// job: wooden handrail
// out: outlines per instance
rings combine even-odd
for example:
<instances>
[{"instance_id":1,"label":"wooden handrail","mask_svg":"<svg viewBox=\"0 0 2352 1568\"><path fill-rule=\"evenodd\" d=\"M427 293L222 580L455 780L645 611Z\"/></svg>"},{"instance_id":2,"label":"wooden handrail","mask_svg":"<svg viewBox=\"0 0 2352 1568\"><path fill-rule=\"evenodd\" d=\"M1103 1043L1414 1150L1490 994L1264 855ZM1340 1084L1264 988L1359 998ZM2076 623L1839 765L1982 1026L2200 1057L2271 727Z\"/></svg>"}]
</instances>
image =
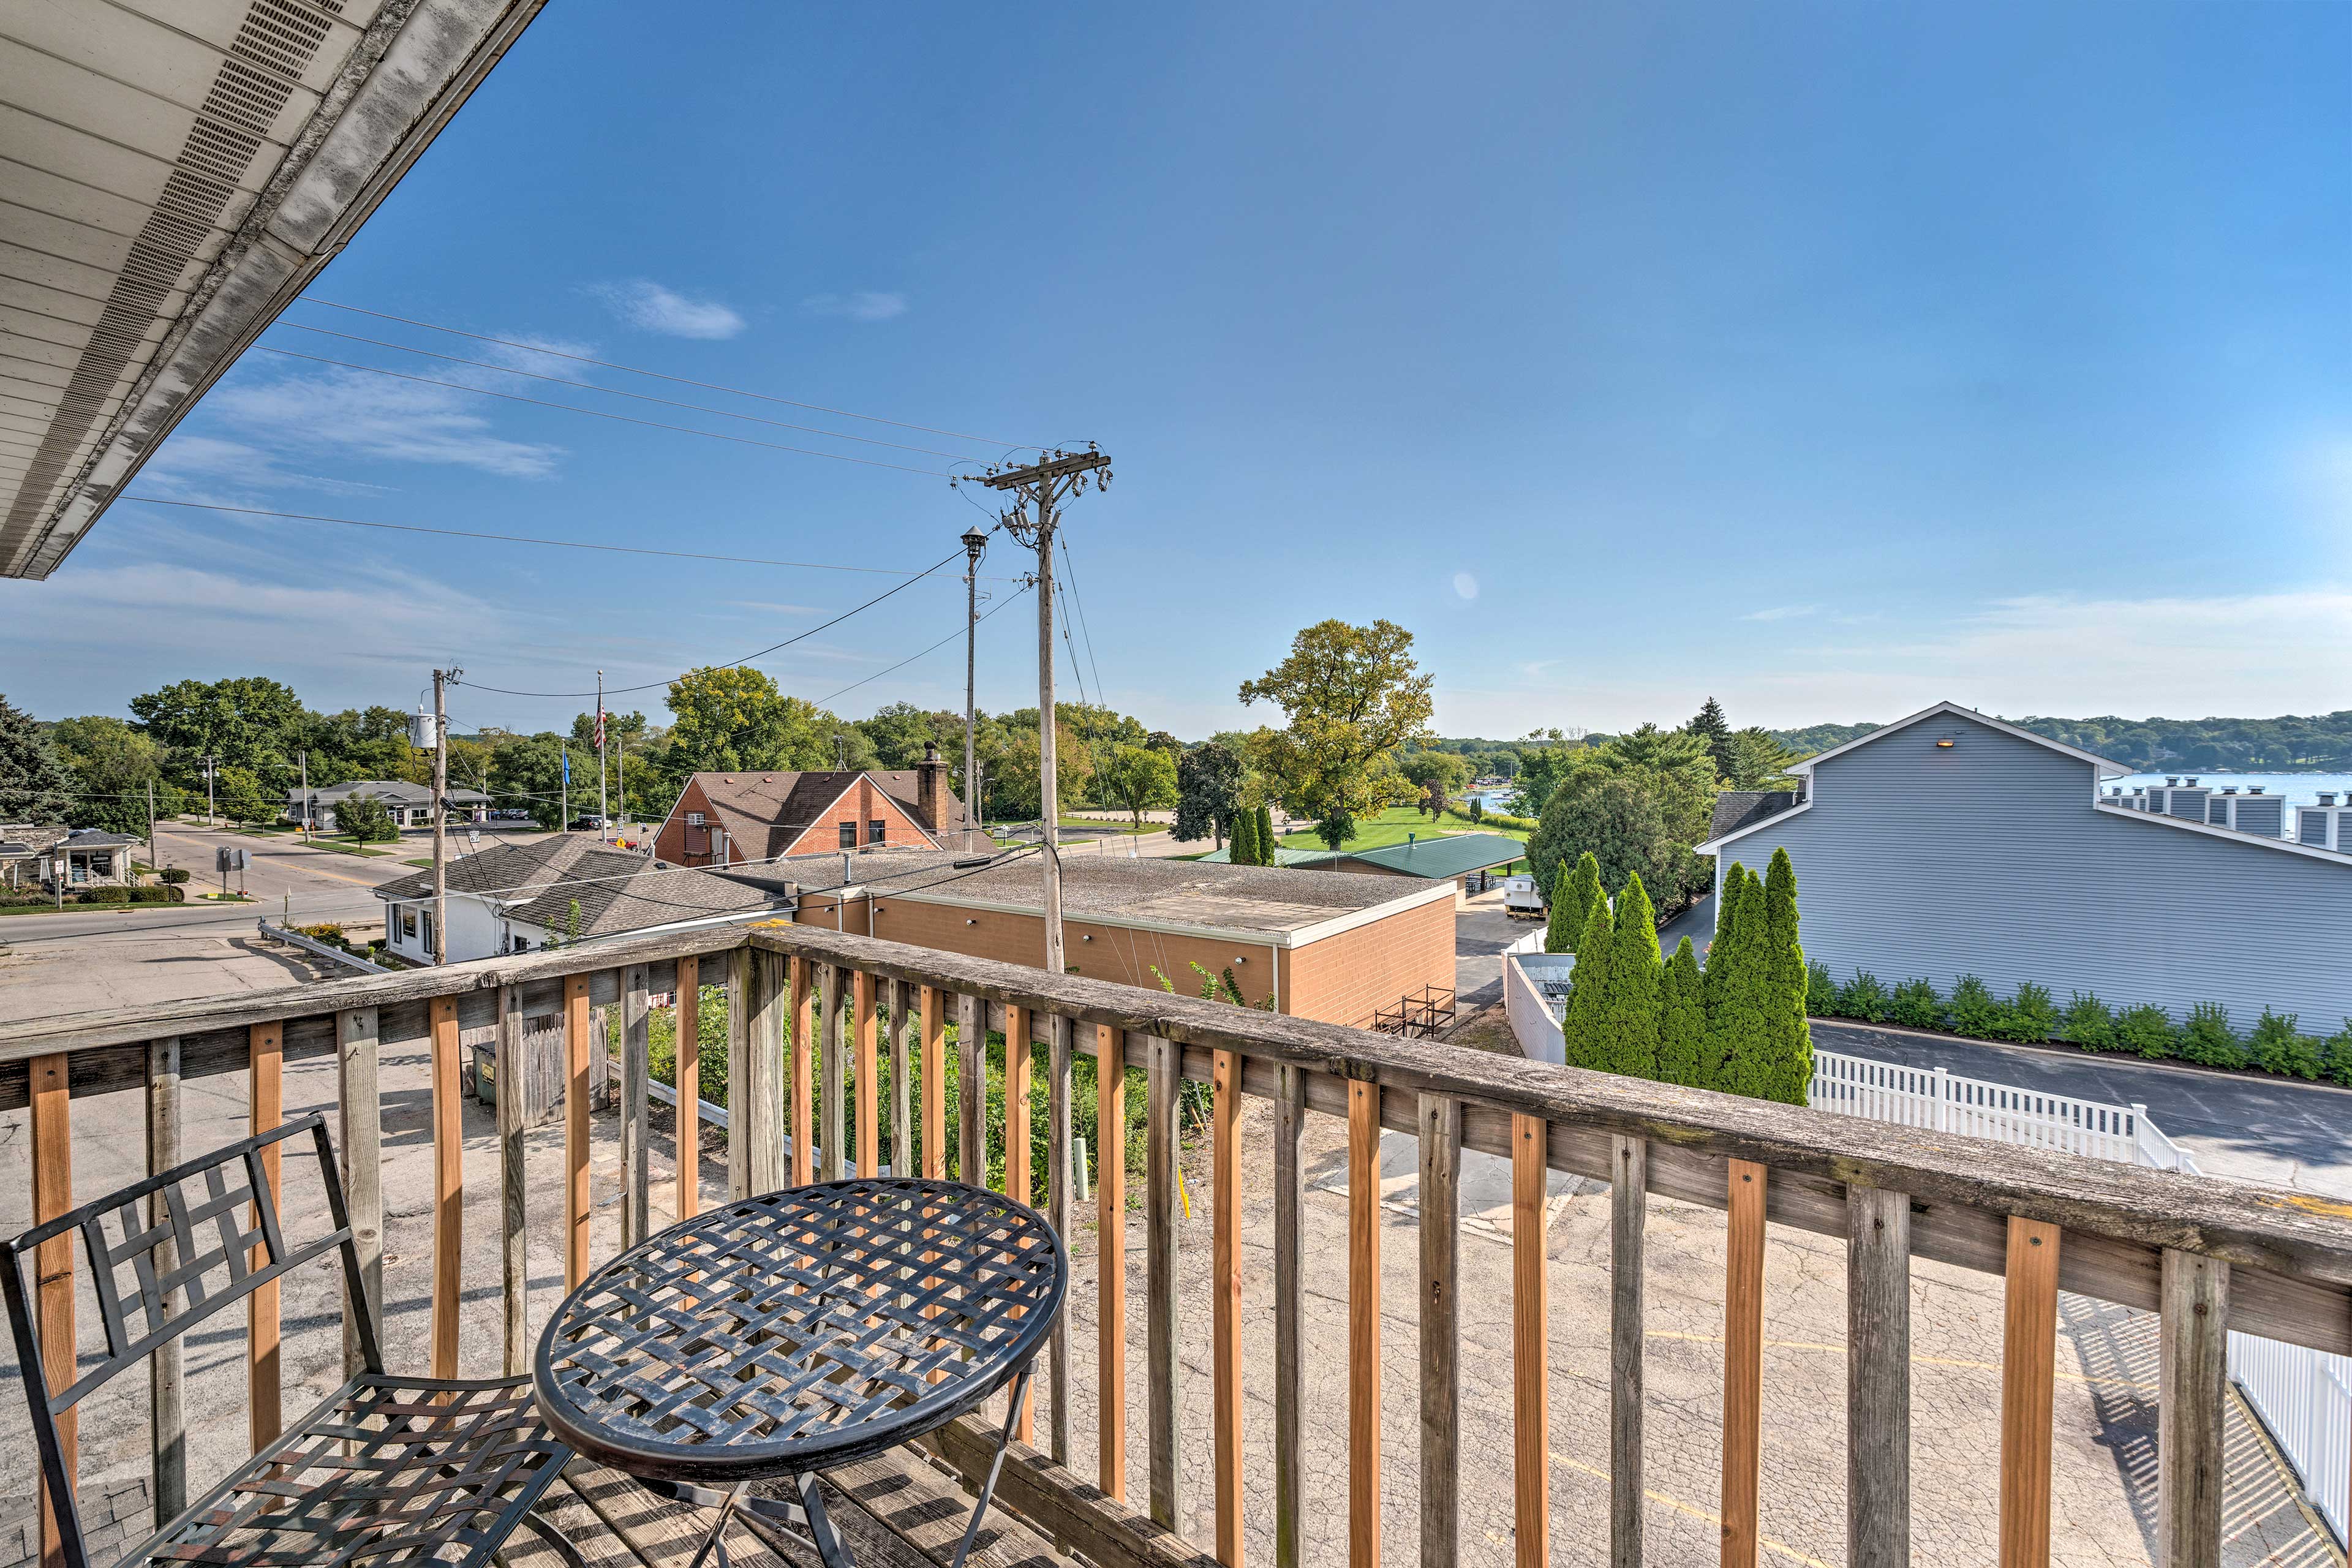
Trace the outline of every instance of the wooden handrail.
<instances>
[{"instance_id":1,"label":"wooden handrail","mask_svg":"<svg viewBox=\"0 0 2352 1568\"><path fill-rule=\"evenodd\" d=\"M2352 1352L2352 1208L2310 1198L1491 1055L808 927L676 933L152 1009L0 1025L0 1110L36 1103L35 1212L55 1208L69 1177L69 1100L143 1082L169 1127L181 1079L255 1067L255 1123L277 1117L272 1065L335 1053L347 1152L373 1149L378 1051L430 1045L436 1143L432 1363L438 1373L457 1363L457 1032L498 1021L509 1368L527 1317L514 1280L521 1255L520 1017L562 1008L570 1079L561 1223L567 1280L585 1272L591 1223L586 1083L591 1009L622 1004L624 1240L655 1227L645 1097L649 996L677 992L680 1079L693 1081L691 989L705 973L726 975L730 1055L730 1193L761 1192L793 1180L877 1163L940 1171L951 1138L963 1179L987 1179L989 1035L1002 1030L1007 1100L999 1185L1076 1224L1068 1158L1075 1131L1092 1131L1103 1163L1097 1382L1097 1489L1070 1478L1073 1353L1066 1326L1049 1352L1049 1454L1021 1497L1033 1517L1117 1568L1191 1559L1163 1531L1184 1525L1174 1303L1181 1086L1212 1086L1208 1161L1192 1188L1213 1233L1210 1395L1191 1415L1209 1426L1212 1491L1202 1539L1229 1568L1243 1563L1244 1489L1272 1487L1276 1568L1304 1559L1299 1134L1309 1115L1348 1122L1350 1563L1379 1561L1380 1134L1402 1131L1420 1143L1421 1561L1444 1568L1458 1550L1454 1203L1462 1150L1506 1156L1513 1169L1515 1478L1518 1568L1540 1568L1548 1554L1543 1224L1547 1173L1590 1174L1612 1184L1612 1565L1641 1563L1642 1265L1647 1198L1681 1199L1723 1211L1727 1232L1723 1562L1744 1568L1757 1561L1764 1242L1770 1224L1849 1240L1851 1555L1857 1568L1886 1568L1907 1559L1908 1269L1915 1256L2005 1277L2009 1310L2000 1494L2006 1568L2048 1561L2052 1339L2060 1289L2164 1314L2163 1563L2208 1568L2218 1553L2222 1349L2230 1328L2325 1350ZM1146 1486L1153 1528L1126 1506L1122 1075L1145 1073ZM1250 1096L1274 1103L1273 1375L1243 1365L1240 1105ZM1263 1478L1241 1459L1244 1386L1276 1401L1275 1468ZM1044 1056L1047 1190L1034 1193L1025 1087ZM1097 1123L1073 1130L1071 1066L1083 1054L1097 1064ZM383 1195L353 1173L352 1220L380 1261ZM258 1436L275 1335L257 1308L252 1338ZM70 1313L70 1268L44 1265L44 1310ZM944 1032L958 1028L959 1114L947 1126ZM678 1212L691 1212L695 1152L680 1144ZM919 1116L908 1068L920 1062Z\"/></svg>"}]
</instances>

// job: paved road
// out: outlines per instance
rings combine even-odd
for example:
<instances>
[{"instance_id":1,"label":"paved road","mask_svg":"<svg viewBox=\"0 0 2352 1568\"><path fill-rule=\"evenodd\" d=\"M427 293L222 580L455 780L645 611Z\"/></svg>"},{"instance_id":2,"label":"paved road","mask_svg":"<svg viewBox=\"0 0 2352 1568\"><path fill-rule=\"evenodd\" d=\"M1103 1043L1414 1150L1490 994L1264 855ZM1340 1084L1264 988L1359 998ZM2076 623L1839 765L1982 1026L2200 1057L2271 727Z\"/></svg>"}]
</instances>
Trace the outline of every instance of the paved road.
<instances>
[{"instance_id":1,"label":"paved road","mask_svg":"<svg viewBox=\"0 0 2352 1568\"><path fill-rule=\"evenodd\" d=\"M2352 1200L2352 1089L2068 1050L1997 1045L1816 1020L1811 1034L1818 1047L1908 1065L1933 1068L2084 1099L2146 1106L2150 1118L2212 1174Z\"/></svg>"}]
</instances>

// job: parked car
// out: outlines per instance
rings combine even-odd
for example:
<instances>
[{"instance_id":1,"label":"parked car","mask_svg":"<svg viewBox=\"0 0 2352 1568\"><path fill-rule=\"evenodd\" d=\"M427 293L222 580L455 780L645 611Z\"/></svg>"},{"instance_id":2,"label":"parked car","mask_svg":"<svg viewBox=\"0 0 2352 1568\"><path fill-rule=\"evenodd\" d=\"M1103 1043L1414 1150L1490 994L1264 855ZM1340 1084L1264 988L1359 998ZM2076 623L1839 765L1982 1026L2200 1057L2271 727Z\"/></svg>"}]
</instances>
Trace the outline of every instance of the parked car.
<instances>
[{"instance_id":1,"label":"parked car","mask_svg":"<svg viewBox=\"0 0 2352 1568\"><path fill-rule=\"evenodd\" d=\"M606 819L600 816L588 815L575 817L570 826L572 831L601 831L606 825Z\"/></svg>"}]
</instances>

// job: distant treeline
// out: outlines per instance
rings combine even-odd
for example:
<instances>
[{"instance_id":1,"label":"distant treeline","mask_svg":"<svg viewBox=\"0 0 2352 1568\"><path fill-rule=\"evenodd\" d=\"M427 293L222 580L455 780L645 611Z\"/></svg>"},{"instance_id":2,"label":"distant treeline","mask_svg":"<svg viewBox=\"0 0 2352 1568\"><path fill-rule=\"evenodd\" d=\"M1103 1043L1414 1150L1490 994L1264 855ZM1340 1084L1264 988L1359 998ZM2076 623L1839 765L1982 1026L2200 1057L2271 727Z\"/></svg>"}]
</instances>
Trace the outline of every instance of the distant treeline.
<instances>
[{"instance_id":1,"label":"distant treeline","mask_svg":"<svg viewBox=\"0 0 2352 1568\"><path fill-rule=\"evenodd\" d=\"M2113 716L2081 719L2027 717L2005 721L2030 731L2148 772L2168 767L2211 772L2352 772L2352 709L2323 715L2248 719L2228 718L2132 720ZM1772 732L1790 750L1806 757L1845 742L1881 727L1875 723L1828 724Z\"/></svg>"}]
</instances>

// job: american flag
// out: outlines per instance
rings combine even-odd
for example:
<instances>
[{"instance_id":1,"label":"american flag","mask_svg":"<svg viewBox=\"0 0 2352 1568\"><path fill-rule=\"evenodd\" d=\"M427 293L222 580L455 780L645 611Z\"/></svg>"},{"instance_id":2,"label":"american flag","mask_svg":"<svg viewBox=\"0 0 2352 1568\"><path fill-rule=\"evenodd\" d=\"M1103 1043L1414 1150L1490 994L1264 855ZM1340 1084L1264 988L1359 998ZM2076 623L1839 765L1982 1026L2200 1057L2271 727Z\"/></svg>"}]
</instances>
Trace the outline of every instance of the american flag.
<instances>
[{"instance_id":1,"label":"american flag","mask_svg":"<svg viewBox=\"0 0 2352 1568\"><path fill-rule=\"evenodd\" d=\"M605 744L605 729L606 712L600 707L595 719L594 731L594 742L600 749Z\"/></svg>"}]
</instances>

